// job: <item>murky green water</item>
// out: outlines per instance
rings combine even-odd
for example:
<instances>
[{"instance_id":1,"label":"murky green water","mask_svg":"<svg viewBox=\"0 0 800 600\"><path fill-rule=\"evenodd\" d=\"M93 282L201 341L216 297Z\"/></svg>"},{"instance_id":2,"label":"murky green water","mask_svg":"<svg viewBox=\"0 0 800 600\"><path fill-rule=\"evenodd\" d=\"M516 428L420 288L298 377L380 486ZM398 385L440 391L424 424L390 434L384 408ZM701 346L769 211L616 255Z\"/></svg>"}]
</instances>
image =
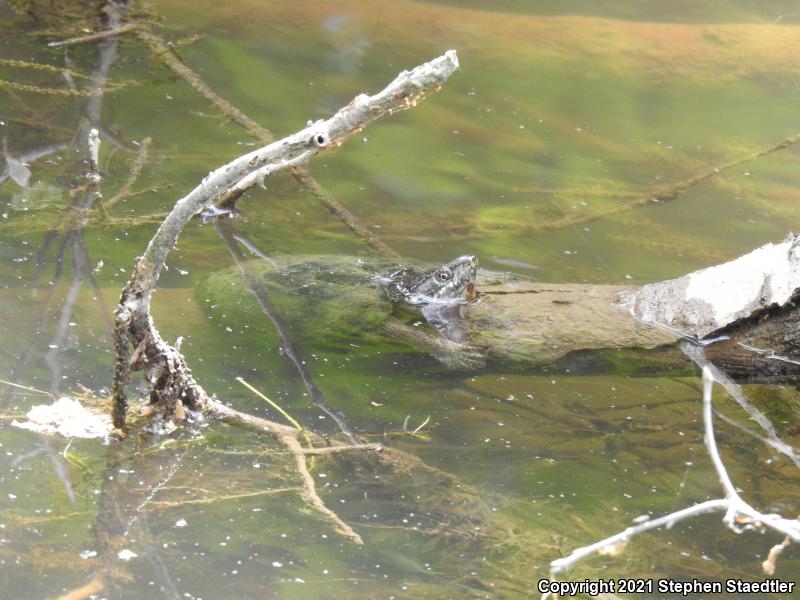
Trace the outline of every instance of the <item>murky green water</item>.
<instances>
[{"instance_id":1,"label":"murky green water","mask_svg":"<svg viewBox=\"0 0 800 600\"><path fill-rule=\"evenodd\" d=\"M485 266L548 281L634 283L669 277L725 260L800 228L800 150L793 144L748 161L800 132L800 18L791 2L498 2L487 8L478 2L173 2L132 8L137 18L160 18L161 32L214 90L279 137L338 109L359 92L379 90L398 72L456 47L463 66L440 92L413 109L376 124L310 165L320 183L404 257L418 262L438 262L475 252ZM631 355L624 364L577 374L551 369L493 368L469 374L447 372L431 358L392 341L359 340L357 333L340 348L306 339L298 342L317 387L360 437L403 451L406 463L387 465L366 454L317 459L312 471L324 501L365 539L362 547L347 540L302 503L292 461L269 436L215 422L184 438L153 440L138 436L116 445L41 437L8 424L46 396L3 384L0 456L0 597L13 599L57 597L109 569L100 598L381 598L532 597L551 560L622 529L641 514L659 515L721 494L703 445L699 381L690 364L634 379L624 375L654 357ZM0 4L0 136L14 176L0 183L1 379L57 394L106 396L113 375L109 316L129 271L165 211L206 173L255 145L247 133L151 57L147 47L132 33L120 39L100 108L104 200L121 192L146 136L153 140L131 194L80 229L69 191L84 185L86 151L73 137L92 119L90 99L67 91L85 88L102 55L95 44L49 50L45 42L79 32L68 20L33 21ZM196 221L183 233L155 297L155 320L166 339L180 337L194 373L207 390L245 412L282 419L234 380L241 376L277 401L304 426L335 437L338 427L310 401L301 379L278 350L277 337L254 303L231 312L205 301L207 275L232 266L232 258L213 226ZM622 555L585 560L564 579L635 577L764 579L759 565L779 536L728 533L714 514L633 540ZM268 254L368 255L370 249L288 176L278 175L240 201L236 231ZM755 506L791 517L800 507L797 469L739 428L719 422L718 440L734 481ZM788 442L798 443L798 394L781 386L751 386L747 391ZM791 545L779 559L776 577L795 582L800 563ZM719 390L717 408L742 424L749 418ZM62 73L10 63L7 59L70 68L71 83ZM403 424L414 428L431 416L422 437L403 435ZM124 548L138 555L126 563L115 558ZM13 83L60 90L48 95ZM52 144L62 145L43 157L38 150Z\"/></svg>"}]
</instances>

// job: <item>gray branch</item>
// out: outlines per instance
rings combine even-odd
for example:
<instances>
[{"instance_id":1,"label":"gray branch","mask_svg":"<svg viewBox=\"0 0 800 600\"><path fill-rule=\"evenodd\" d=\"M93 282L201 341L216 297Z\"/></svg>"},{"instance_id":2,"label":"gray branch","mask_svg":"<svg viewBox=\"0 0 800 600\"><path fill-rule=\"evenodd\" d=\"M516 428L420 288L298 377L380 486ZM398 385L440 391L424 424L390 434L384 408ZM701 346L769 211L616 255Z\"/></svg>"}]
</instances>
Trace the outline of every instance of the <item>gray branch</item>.
<instances>
[{"instance_id":1,"label":"gray branch","mask_svg":"<svg viewBox=\"0 0 800 600\"><path fill-rule=\"evenodd\" d=\"M458 67L457 53L451 49L443 55L410 71L401 72L386 88L372 96L361 94L329 119L308 123L307 127L281 140L273 142L236 159L208 174L194 190L178 201L152 238L143 256L138 259L131 279L123 290L115 315L114 345L116 356L113 392L113 426L124 432L127 407L126 383L131 372L145 369L150 388L150 404L155 407L155 427L174 427L173 420L184 417L183 409L200 410L208 405L208 395L194 379L181 351L163 341L154 325L150 313L151 296L170 251L174 246L181 231L194 215L223 198L236 196L274 172L304 164L322 150L341 145L346 138L382 116L412 107L429 93L438 89Z\"/></svg>"},{"instance_id":2,"label":"gray branch","mask_svg":"<svg viewBox=\"0 0 800 600\"><path fill-rule=\"evenodd\" d=\"M576 549L568 556L552 561L550 565L551 574L557 574L568 570L581 560L600 552L615 553L620 549L633 537L646 531L661 527L669 528L679 521L706 513L724 511L723 523L737 534L747 530L761 530L769 528L784 534L795 542L800 542L800 520L783 518L779 515L762 513L745 502L737 492L723 463L714 437L712 406L712 390L714 378L709 367L703 367L703 418L705 430L705 444L726 496L722 499L715 499L700 503L652 520L647 520L593 544ZM542 596L542 600L546 600L550 595L549 591Z\"/></svg>"},{"instance_id":3,"label":"gray branch","mask_svg":"<svg viewBox=\"0 0 800 600\"><path fill-rule=\"evenodd\" d=\"M350 135L361 130L376 119L413 106L431 91L436 91L458 67L456 50L450 50L441 56L410 71L401 72L386 88L372 96L361 94L330 118L312 123L294 134L246 154L209 173L195 189L178 201L172 211L161 225L138 262L134 275L128 287L137 299L128 309L139 317L149 313L150 295L164 266L167 255L174 245L182 228L199 212L216 199L245 184L253 185L264 176L308 160L324 149L339 145Z\"/></svg>"}]
</instances>

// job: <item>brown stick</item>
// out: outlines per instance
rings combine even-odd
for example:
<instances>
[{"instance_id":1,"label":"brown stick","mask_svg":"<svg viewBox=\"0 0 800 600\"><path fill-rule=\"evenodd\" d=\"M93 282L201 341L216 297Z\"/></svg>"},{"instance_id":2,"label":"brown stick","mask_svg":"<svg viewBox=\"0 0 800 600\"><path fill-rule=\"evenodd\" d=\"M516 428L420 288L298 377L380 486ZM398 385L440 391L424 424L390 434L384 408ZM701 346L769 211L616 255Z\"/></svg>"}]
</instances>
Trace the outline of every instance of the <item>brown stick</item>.
<instances>
[{"instance_id":1,"label":"brown stick","mask_svg":"<svg viewBox=\"0 0 800 600\"><path fill-rule=\"evenodd\" d=\"M85 600L101 592L105 588L105 584L101 577L97 576L83 586L60 596L59 596L57 600Z\"/></svg>"},{"instance_id":2,"label":"brown stick","mask_svg":"<svg viewBox=\"0 0 800 600\"><path fill-rule=\"evenodd\" d=\"M800 142L800 134L785 139L777 144L761 150L752 155L731 161L720 166L711 168L692 177L669 186L660 188L639 197L635 200L596 213L566 217L554 222L544 223L537 229L546 230L556 230L571 226L586 224L605 217L627 211L637 207L650 205L654 203L667 202L675 200L689 189L717 175L748 162L756 160Z\"/></svg>"},{"instance_id":3,"label":"brown stick","mask_svg":"<svg viewBox=\"0 0 800 600\"><path fill-rule=\"evenodd\" d=\"M334 512L327 507L317 493L314 479L309 471L306 458L307 454L317 453L321 454L335 452L343 450L380 450L382 446L375 444L366 444L362 446L333 447L329 450L314 448L310 450L321 450L321 452L310 452L301 445L298 439L299 431L294 428L238 411L210 398L207 403L208 408L216 415L226 420L246 424L271 433L295 456L297 470L303 480L302 496L305 503L331 523L337 532L357 544L362 545L364 540L346 523Z\"/></svg>"}]
</instances>

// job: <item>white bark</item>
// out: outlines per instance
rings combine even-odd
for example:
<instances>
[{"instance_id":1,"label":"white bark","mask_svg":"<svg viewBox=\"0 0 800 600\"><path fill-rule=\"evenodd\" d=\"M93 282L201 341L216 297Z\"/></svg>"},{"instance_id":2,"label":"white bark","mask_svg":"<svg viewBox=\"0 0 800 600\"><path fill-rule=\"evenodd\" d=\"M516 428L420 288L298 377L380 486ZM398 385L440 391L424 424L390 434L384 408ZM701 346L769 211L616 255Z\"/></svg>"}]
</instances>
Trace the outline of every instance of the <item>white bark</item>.
<instances>
[{"instance_id":1,"label":"white bark","mask_svg":"<svg viewBox=\"0 0 800 600\"><path fill-rule=\"evenodd\" d=\"M790 234L782 243L768 244L730 262L700 270L679 278L646 285L621 295L621 303L639 320L677 330L686 335L701 338L740 319L747 317L757 310L775 304L783 306L796 290L800 289L800 235Z\"/></svg>"}]
</instances>

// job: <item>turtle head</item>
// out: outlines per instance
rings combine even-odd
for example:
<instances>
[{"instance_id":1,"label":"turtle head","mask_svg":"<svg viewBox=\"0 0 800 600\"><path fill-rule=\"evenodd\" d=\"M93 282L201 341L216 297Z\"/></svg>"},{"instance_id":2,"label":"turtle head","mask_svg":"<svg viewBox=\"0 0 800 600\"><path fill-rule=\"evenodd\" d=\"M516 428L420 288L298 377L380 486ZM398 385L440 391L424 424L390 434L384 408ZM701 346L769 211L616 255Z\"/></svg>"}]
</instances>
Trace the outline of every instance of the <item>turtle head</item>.
<instances>
[{"instance_id":1,"label":"turtle head","mask_svg":"<svg viewBox=\"0 0 800 600\"><path fill-rule=\"evenodd\" d=\"M478 264L478 258L473 255L464 255L425 273L411 290L412 294L419 296L423 301L449 303L471 301L475 300L475 282Z\"/></svg>"}]
</instances>

